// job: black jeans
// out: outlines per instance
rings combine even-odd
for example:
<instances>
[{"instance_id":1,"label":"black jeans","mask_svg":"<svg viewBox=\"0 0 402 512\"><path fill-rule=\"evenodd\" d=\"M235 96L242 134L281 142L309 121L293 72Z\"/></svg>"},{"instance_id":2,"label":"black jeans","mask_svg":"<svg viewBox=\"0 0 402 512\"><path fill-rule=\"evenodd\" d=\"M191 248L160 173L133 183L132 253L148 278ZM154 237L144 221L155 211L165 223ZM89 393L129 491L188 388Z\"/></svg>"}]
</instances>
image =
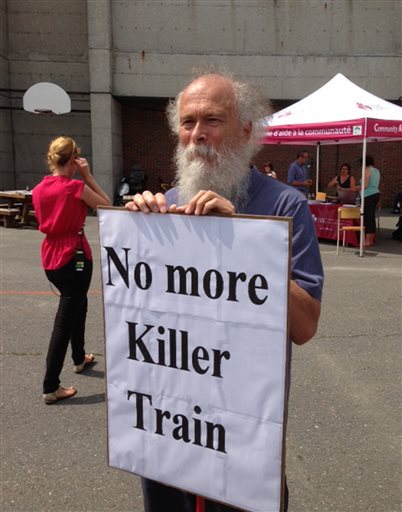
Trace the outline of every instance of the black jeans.
<instances>
[{"instance_id":1,"label":"black jeans","mask_svg":"<svg viewBox=\"0 0 402 512\"><path fill-rule=\"evenodd\" d=\"M376 206L378 202L380 195L377 193L364 198L364 220L365 230L367 234L371 234L376 233L376 229L375 216Z\"/></svg>"},{"instance_id":2,"label":"black jeans","mask_svg":"<svg viewBox=\"0 0 402 512\"><path fill-rule=\"evenodd\" d=\"M196 498L193 494L178 490L148 479L142 478L142 484L144 503L144 508L145 512L164 512L168 511L181 512L195 512L196 508ZM217 503L209 500L205 500L205 512L241 512L240 509ZM288 489L285 483L285 501L284 512L288 511Z\"/></svg>"},{"instance_id":3,"label":"black jeans","mask_svg":"<svg viewBox=\"0 0 402 512\"><path fill-rule=\"evenodd\" d=\"M90 285L92 274L92 261L85 259L84 269L80 271L75 271L75 262L73 258L69 263L59 269L45 271L48 280L57 287L61 294L58 308L55 319L46 359L46 371L43 386L43 393L51 393L58 389L60 382L59 376L62 370L69 341L71 341L72 353L72 358L75 365L81 364L85 357L85 326L87 310L87 293Z\"/></svg>"}]
</instances>

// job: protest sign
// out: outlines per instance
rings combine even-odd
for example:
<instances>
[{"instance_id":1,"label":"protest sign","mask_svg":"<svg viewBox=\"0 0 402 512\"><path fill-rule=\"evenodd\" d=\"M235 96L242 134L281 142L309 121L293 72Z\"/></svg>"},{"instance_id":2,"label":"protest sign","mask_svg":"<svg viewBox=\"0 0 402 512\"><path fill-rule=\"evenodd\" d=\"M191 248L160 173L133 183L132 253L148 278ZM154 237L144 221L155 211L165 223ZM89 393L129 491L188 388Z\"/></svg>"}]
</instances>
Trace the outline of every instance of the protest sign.
<instances>
[{"instance_id":1,"label":"protest sign","mask_svg":"<svg viewBox=\"0 0 402 512\"><path fill-rule=\"evenodd\" d=\"M287 395L288 345L287 322L289 271L290 219L237 216L190 216L174 214L145 214L110 208L100 208L99 217L105 327L109 465L212 499L255 512L278 512L281 508Z\"/></svg>"}]
</instances>

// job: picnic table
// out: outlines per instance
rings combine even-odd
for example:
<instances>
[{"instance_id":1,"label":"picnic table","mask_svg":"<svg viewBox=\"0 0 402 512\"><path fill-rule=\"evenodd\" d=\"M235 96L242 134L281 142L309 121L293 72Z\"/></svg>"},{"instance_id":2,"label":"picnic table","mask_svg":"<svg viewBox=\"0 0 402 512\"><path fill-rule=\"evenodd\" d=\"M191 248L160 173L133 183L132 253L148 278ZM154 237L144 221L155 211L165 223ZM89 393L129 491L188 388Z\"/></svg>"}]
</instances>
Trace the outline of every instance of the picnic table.
<instances>
[{"instance_id":1,"label":"picnic table","mask_svg":"<svg viewBox=\"0 0 402 512\"><path fill-rule=\"evenodd\" d=\"M35 214L33 209L32 198L32 192L29 190L8 190L4 191L0 191L0 219L2 220L5 227L12 227L37 226Z\"/></svg>"}]
</instances>

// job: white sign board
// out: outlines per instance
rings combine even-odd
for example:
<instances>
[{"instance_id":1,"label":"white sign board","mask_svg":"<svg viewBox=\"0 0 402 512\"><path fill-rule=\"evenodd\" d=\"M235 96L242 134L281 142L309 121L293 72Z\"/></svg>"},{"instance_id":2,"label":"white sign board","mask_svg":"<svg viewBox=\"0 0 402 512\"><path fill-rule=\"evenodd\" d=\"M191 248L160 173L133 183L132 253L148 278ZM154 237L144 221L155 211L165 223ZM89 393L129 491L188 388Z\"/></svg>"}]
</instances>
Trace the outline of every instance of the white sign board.
<instances>
[{"instance_id":1,"label":"white sign board","mask_svg":"<svg viewBox=\"0 0 402 512\"><path fill-rule=\"evenodd\" d=\"M109 456L109 465L250 511L279 512L281 505L288 355L287 316L289 273L290 219L145 214L116 209L101 208L99 214L105 325Z\"/></svg>"}]
</instances>

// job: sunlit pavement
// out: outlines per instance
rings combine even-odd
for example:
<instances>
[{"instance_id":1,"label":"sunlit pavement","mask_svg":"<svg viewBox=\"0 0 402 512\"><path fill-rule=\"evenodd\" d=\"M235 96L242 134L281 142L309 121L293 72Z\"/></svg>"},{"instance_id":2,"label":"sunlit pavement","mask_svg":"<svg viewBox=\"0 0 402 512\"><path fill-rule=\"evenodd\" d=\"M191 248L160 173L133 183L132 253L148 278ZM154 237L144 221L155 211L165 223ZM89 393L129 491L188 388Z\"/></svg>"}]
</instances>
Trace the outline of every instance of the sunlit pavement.
<instances>
[{"instance_id":1,"label":"sunlit pavement","mask_svg":"<svg viewBox=\"0 0 402 512\"><path fill-rule=\"evenodd\" d=\"M399 440L401 431L401 244L390 238L399 217L385 214L381 219L381 230L377 245L360 258L356 249L349 247L335 256L335 243L320 243L326 278L321 321L316 337L304 347L294 347L287 448L287 472L290 491L290 512L396 512L400 510L400 490L399 475L401 460ZM71 360L68 354L62 376L63 385L78 387L77 397L47 407L41 400L41 388L46 350L57 303L40 266L39 251L42 235L37 230L0 228L1 262L1 512L57 512L138 512L143 509L138 477L107 467L103 329L97 219L90 216L86 231L94 252L95 270L90 293L87 329L87 349L96 354L97 364L86 374L73 374Z\"/></svg>"}]
</instances>

